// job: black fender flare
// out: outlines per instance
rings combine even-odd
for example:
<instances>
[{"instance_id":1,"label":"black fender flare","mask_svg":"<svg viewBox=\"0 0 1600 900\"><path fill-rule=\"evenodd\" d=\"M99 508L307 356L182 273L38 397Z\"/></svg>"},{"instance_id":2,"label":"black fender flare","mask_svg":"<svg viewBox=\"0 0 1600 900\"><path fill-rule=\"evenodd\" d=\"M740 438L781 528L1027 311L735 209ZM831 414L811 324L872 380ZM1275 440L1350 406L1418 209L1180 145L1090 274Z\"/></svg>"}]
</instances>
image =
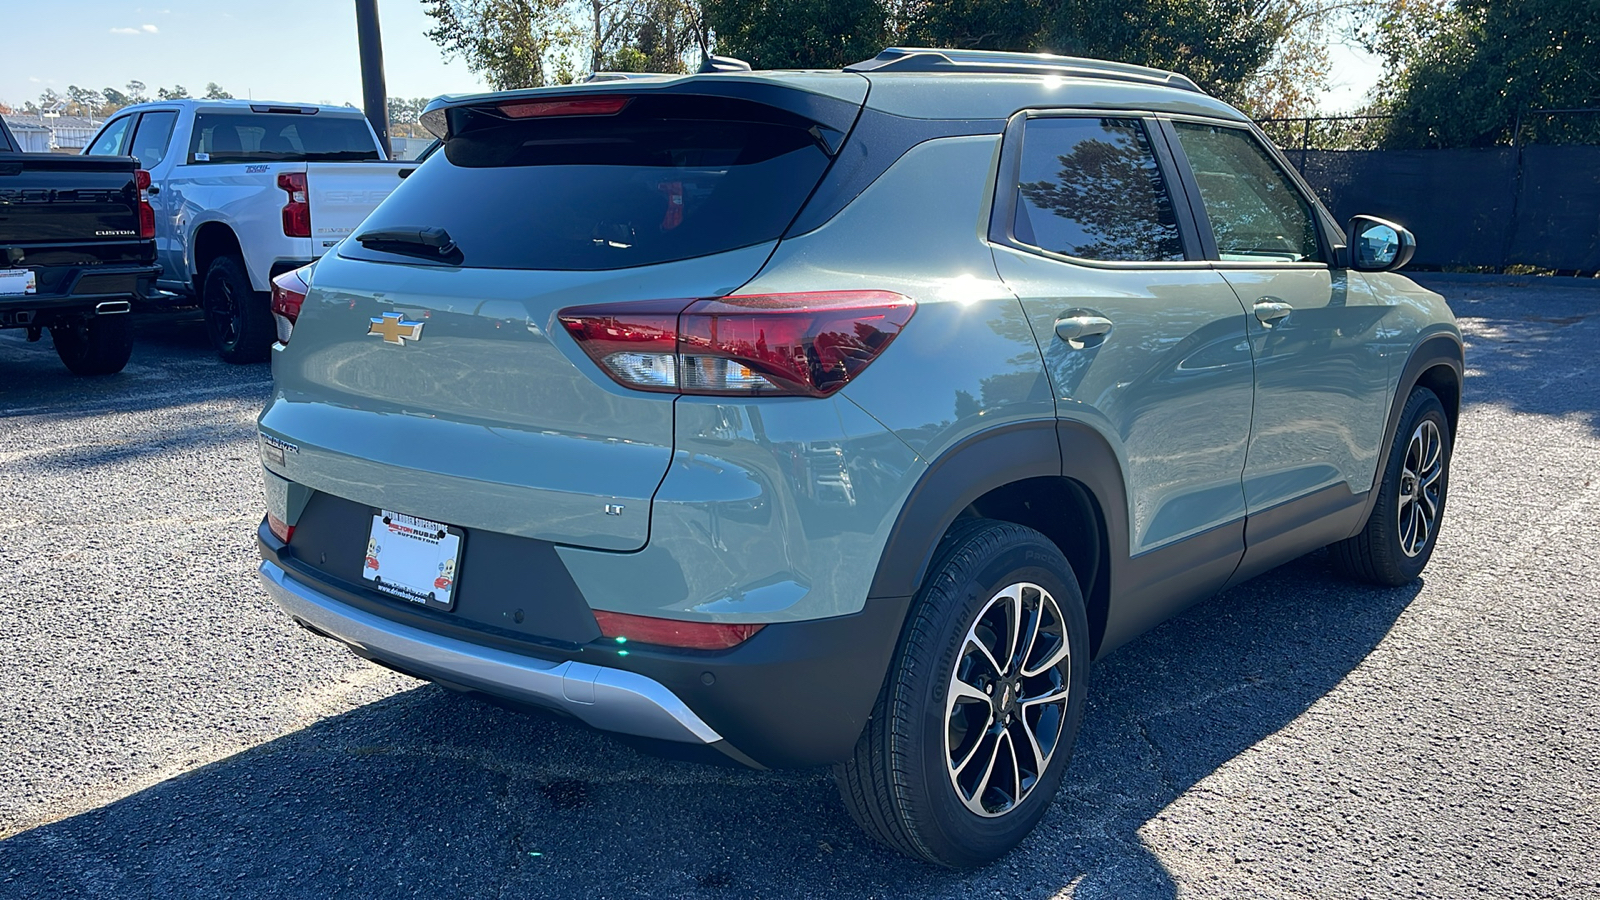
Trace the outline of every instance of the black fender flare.
<instances>
[{"instance_id":1,"label":"black fender flare","mask_svg":"<svg viewBox=\"0 0 1600 900\"><path fill-rule=\"evenodd\" d=\"M1459 409L1464 386L1464 350L1460 338L1454 333L1440 332L1423 339L1412 350L1397 382L1385 428L1381 451L1384 455L1380 460L1372 488L1367 491L1364 507L1357 526L1347 537L1352 537L1364 529L1380 493L1382 475L1389 450L1400 426L1399 420L1407 399L1428 371L1441 366L1447 367L1453 374L1457 394L1452 409L1452 398L1440 397L1451 419L1452 429L1451 440L1455 440L1455 424L1459 419Z\"/></svg>"}]
</instances>

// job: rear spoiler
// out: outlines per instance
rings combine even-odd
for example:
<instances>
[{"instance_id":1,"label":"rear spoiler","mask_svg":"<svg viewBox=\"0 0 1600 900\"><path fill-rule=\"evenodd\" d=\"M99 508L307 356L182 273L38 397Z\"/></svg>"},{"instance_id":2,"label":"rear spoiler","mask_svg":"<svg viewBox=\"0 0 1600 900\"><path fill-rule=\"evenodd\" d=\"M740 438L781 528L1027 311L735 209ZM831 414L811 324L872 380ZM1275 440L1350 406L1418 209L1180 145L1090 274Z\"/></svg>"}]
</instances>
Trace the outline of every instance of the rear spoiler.
<instances>
[{"instance_id":1,"label":"rear spoiler","mask_svg":"<svg viewBox=\"0 0 1600 900\"><path fill-rule=\"evenodd\" d=\"M492 112L506 106L560 102L581 106L581 101L599 101L612 98L658 96L697 96L743 100L782 110L809 122L814 136L832 156L852 129L862 104L765 81L722 78L708 79L658 76L608 80L584 85L511 91L465 96L443 96L430 101L419 120L431 134L447 142L455 135L470 111Z\"/></svg>"}]
</instances>

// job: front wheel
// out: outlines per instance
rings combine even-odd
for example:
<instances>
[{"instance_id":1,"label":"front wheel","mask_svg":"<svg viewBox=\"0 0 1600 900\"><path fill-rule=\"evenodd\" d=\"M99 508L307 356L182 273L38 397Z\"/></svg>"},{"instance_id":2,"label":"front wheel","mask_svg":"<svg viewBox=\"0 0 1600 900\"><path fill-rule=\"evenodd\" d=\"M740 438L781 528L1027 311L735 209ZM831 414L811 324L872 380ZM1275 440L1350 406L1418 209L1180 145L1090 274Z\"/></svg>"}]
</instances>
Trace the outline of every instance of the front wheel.
<instances>
[{"instance_id":1,"label":"front wheel","mask_svg":"<svg viewBox=\"0 0 1600 900\"><path fill-rule=\"evenodd\" d=\"M1410 395L1400 417L1400 425L1386 461L1376 503L1362 532L1330 546L1330 557L1336 570L1350 578L1386 586L1403 586L1420 576L1435 548L1444 513L1453 445L1449 422L1441 402L1430 389L1419 387Z\"/></svg>"},{"instance_id":2,"label":"front wheel","mask_svg":"<svg viewBox=\"0 0 1600 900\"><path fill-rule=\"evenodd\" d=\"M956 869L984 865L1009 851L1025 838L1048 810L1066 768L1082 715L1088 676L1087 620L1082 596L1068 561L1048 538L1033 529L987 519L960 522L942 543L918 598L871 718L851 758L834 768L843 801L857 822L877 840L909 856Z\"/></svg>"},{"instance_id":3,"label":"front wheel","mask_svg":"<svg viewBox=\"0 0 1600 900\"><path fill-rule=\"evenodd\" d=\"M131 315L127 313L87 316L72 322L51 327L52 342L59 357L70 371L79 376L100 376L114 374L122 370L131 357L133 338Z\"/></svg>"}]
</instances>

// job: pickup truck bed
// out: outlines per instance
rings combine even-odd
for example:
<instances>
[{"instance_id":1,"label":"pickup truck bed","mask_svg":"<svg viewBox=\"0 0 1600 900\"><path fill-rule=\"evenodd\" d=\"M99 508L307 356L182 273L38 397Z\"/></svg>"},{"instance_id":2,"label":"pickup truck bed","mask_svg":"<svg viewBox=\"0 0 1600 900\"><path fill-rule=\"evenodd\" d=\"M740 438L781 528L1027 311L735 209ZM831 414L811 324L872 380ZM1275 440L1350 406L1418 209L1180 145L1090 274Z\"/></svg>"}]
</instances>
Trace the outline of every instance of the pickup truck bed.
<instances>
[{"instance_id":1,"label":"pickup truck bed","mask_svg":"<svg viewBox=\"0 0 1600 900\"><path fill-rule=\"evenodd\" d=\"M34 341L48 328L62 361L77 374L108 374L122 370L131 352L131 330L127 315L134 301L150 293L157 274L152 222L141 216L138 164L132 157L79 157L15 152L15 141L0 120L0 328L25 328Z\"/></svg>"}]
</instances>

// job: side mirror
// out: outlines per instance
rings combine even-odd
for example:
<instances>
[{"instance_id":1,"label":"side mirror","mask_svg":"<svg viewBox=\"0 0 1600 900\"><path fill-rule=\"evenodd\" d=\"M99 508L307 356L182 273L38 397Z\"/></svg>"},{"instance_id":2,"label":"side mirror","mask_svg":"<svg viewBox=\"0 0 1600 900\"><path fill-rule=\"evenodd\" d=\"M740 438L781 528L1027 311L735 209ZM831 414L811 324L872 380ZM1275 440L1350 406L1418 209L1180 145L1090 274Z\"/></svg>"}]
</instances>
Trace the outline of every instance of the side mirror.
<instances>
[{"instance_id":1,"label":"side mirror","mask_svg":"<svg viewBox=\"0 0 1600 900\"><path fill-rule=\"evenodd\" d=\"M1414 235L1402 226L1376 217L1359 215L1351 219L1347 231L1347 242L1351 259L1351 267L1359 271L1381 272L1398 270L1408 263L1415 253L1416 243Z\"/></svg>"}]
</instances>

